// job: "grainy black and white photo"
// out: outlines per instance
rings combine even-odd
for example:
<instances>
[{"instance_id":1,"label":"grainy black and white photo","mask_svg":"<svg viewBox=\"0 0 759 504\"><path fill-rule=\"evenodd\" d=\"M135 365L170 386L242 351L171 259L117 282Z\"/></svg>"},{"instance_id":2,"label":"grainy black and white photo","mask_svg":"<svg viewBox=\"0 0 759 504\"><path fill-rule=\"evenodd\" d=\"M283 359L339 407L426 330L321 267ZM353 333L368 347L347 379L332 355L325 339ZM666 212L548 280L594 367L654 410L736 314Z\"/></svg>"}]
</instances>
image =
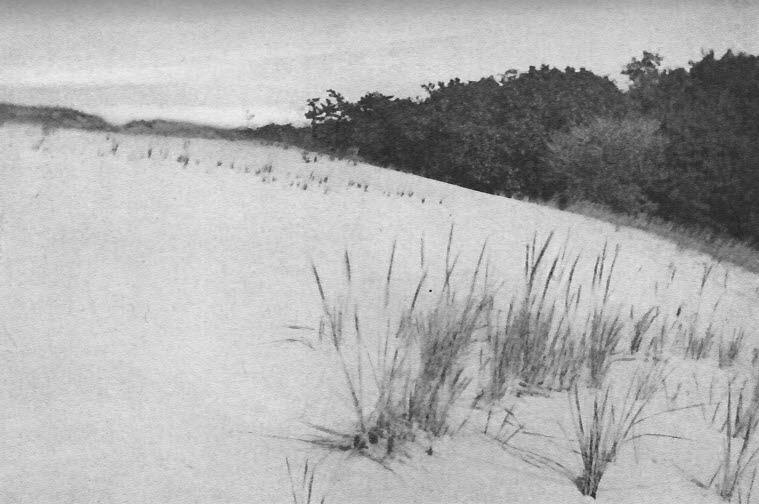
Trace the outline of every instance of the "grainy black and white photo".
<instances>
[{"instance_id":1,"label":"grainy black and white photo","mask_svg":"<svg viewBox=\"0 0 759 504\"><path fill-rule=\"evenodd\" d=\"M0 0L0 504L581 504L759 504L759 0L388 0Z\"/></svg>"}]
</instances>

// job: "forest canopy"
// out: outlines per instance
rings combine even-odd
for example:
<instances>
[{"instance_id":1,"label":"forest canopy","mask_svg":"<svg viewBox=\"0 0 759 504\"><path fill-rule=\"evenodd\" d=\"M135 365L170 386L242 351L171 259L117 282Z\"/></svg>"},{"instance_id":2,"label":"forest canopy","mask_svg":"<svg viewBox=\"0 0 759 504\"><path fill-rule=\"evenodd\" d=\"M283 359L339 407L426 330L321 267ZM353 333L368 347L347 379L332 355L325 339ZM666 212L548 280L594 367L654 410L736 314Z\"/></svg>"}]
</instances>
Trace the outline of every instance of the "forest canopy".
<instances>
[{"instance_id":1,"label":"forest canopy","mask_svg":"<svg viewBox=\"0 0 759 504\"><path fill-rule=\"evenodd\" d=\"M709 51L687 68L662 69L662 56L645 51L640 59L634 58L621 70L632 82L624 92L613 81L584 69L533 67L522 73L510 70L501 75L465 82L458 79L424 85L425 98L398 98L371 91L353 103L333 89L324 97L307 100L311 140L317 147L337 153L358 152L362 159L481 191L505 195L568 203L580 200L602 204L618 212L659 217L681 223L698 225L759 244L759 57L730 51L719 58Z\"/></svg>"}]
</instances>

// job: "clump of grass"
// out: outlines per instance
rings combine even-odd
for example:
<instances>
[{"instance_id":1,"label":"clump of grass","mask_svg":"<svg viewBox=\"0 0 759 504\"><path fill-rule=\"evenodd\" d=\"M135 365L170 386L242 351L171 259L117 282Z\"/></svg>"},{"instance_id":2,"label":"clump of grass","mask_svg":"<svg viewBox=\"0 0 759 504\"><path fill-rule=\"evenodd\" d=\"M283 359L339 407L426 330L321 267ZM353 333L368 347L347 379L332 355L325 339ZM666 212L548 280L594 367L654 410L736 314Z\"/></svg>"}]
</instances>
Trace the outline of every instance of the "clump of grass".
<instances>
[{"instance_id":1,"label":"clump of grass","mask_svg":"<svg viewBox=\"0 0 759 504\"><path fill-rule=\"evenodd\" d=\"M733 378L728 384L728 403L726 408L725 419L719 429L723 432L730 432L731 437L736 438L740 438L745 435L748 430L755 431L759 424L759 376L755 371L752 378L742 381L739 388ZM717 418L717 413L721 407L719 403L716 408L713 418Z\"/></svg>"},{"instance_id":2,"label":"clump of grass","mask_svg":"<svg viewBox=\"0 0 759 504\"><path fill-rule=\"evenodd\" d=\"M639 352L643 341L643 339L660 313L659 306L652 307L647 311L634 323L633 332L630 342L630 354L634 355ZM634 314L631 310L631 319L634 319Z\"/></svg>"},{"instance_id":3,"label":"clump of grass","mask_svg":"<svg viewBox=\"0 0 759 504\"><path fill-rule=\"evenodd\" d=\"M699 334L694 326L690 327L687 333L687 338L684 351L686 357L694 360L698 360L706 358L710 356L715 340L715 333L711 325L709 325L702 334Z\"/></svg>"},{"instance_id":4,"label":"clump of grass","mask_svg":"<svg viewBox=\"0 0 759 504\"><path fill-rule=\"evenodd\" d=\"M658 333L652 337L647 347L646 356L656 360L662 360L664 357L665 345L668 333L666 317L659 329Z\"/></svg>"},{"instance_id":5,"label":"clump of grass","mask_svg":"<svg viewBox=\"0 0 759 504\"><path fill-rule=\"evenodd\" d=\"M448 417L451 410L471 382L471 378L465 375L465 365L473 343L473 336L477 329L484 311L488 309L488 300L475 299L471 293L463 304L457 305L452 296L450 289L446 289L446 298L440 301L429 311L420 313L413 322L406 337L407 353L418 355L417 369L407 379L402 389L401 417L406 422L437 437L448 432ZM383 409L391 412L394 408L388 403Z\"/></svg>"},{"instance_id":6,"label":"clump of grass","mask_svg":"<svg viewBox=\"0 0 759 504\"><path fill-rule=\"evenodd\" d=\"M757 471L757 457L759 453L759 448L752 448L756 426L756 422L749 422L742 425L738 417L741 407L733 408L733 389L731 383L728 388L727 407L727 415L724 432L724 439L723 458L708 485L710 488L713 484L721 498L730 502L735 496L742 502L746 494L746 502L750 502L750 497ZM747 477L753 467L753 474L749 482ZM737 439L737 446L733 445ZM744 490L747 485L749 490Z\"/></svg>"},{"instance_id":7,"label":"clump of grass","mask_svg":"<svg viewBox=\"0 0 759 504\"><path fill-rule=\"evenodd\" d=\"M744 345L745 331L741 330L736 330L731 338L726 341L721 340L720 343L718 353L718 363L721 368L732 366L737 359Z\"/></svg>"},{"instance_id":8,"label":"clump of grass","mask_svg":"<svg viewBox=\"0 0 759 504\"><path fill-rule=\"evenodd\" d=\"M486 393L491 401L500 399L516 380L520 391L561 388L568 386L579 372L577 368L581 366L582 358L578 356L567 324L567 313L578 299L566 299L563 305L548 297L549 291L557 288L566 270L566 264L559 264L562 256L558 255L551 261L544 280L539 284L539 276L547 259L546 253L553 238L551 233L539 247L536 238L525 247L524 268L525 285L523 294L515 296L509 304L504 320L489 320L486 342L488 371ZM570 291L579 256L570 267L566 291ZM502 318L503 313L495 312L496 317ZM563 306L564 313L559 312Z\"/></svg>"},{"instance_id":9,"label":"clump of grass","mask_svg":"<svg viewBox=\"0 0 759 504\"><path fill-rule=\"evenodd\" d=\"M316 473L314 465L309 465L309 460L305 461L302 473L295 474L288 458L286 458L286 466L290 482L290 486L293 504L313 504L317 503L322 504L326 504L326 497L323 497L318 501L314 491ZM296 483L296 477L300 477L300 483Z\"/></svg>"},{"instance_id":10,"label":"clump of grass","mask_svg":"<svg viewBox=\"0 0 759 504\"><path fill-rule=\"evenodd\" d=\"M423 272L409 304L396 319L388 310L395 253L395 244L391 253L384 288L384 333L365 334L357 306L351 298L353 275L349 253L344 256L348 295L341 304L330 304L317 269L312 267L323 308L324 333L341 366L355 415L355 428L353 432L340 434L326 429L320 429L337 441L335 447L353 449L378 459L393 455L404 442L415 441L420 433L432 438L450 433L449 414L472 381L465 371L476 333L480 328L486 312L492 307L492 297L487 288L479 289L485 246L481 250L468 291L461 300L450 282L457 262L450 257L453 232L451 228L447 250L443 285L438 296L429 307L421 307L420 296L427 281L427 273ZM370 353L369 347L372 340L377 342L376 356Z\"/></svg>"},{"instance_id":11,"label":"clump of grass","mask_svg":"<svg viewBox=\"0 0 759 504\"><path fill-rule=\"evenodd\" d=\"M525 391L532 393L542 390L568 390L587 372L591 384L598 385L608 370L622 335L623 325L619 316L609 315L609 297L611 280L619 251L617 247L611 260L607 254L607 245L596 259L590 291L584 298L591 307L583 325L574 325L570 322L578 319L583 292L581 285L574 289L574 282L580 254L569 260L565 246L550 260L546 255L553 237L552 233L539 247L535 238L526 247L524 266L525 284L523 294L515 296L510 303L503 323L500 319L490 322L486 341L488 374L485 392L491 400L500 399L516 381L518 395ZM495 312L502 319L503 312Z\"/></svg>"},{"instance_id":12,"label":"clump of grass","mask_svg":"<svg viewBox=\"0 0 759 504\"><path fill-rule=\"evenodd\" d=\"M580 457L580 470L553 457L540 454L526 448L508 445L527 462L538 467L551 469L571 479L582 494L593 498L597 497L601 482L610 464L614 463L624 446L640 438L653 436L677 438L675 436L637 431L641 424L657 414L643 415L646 409L665 381L664 364L659 363L638 368L633 376L620 386L607 379L603 387L582 389L576 383L568 393L568 404L572 419L574 436L567 432L572 452Z\"/></svg>"},{"instance_id":13,"label":"clump of grass","mask_svg":"<svg viewBox=\"0 0 759 504\"><path fill-rule=\"evenodd\" d=\"M604 312L603 306L594 310L586 327L589 327L587 368L588 368L590 385L594 387L600 386L611 365L613 357L622 335L622 325L619 317L608 318Z\"/></svg>"},{"instance_id":14,"label":"clump of grass","mask_svg":"<svg viewBox=\"0 0 759 504\"><path fill-rule=\"evenodd\" d=\"M648 418L642 414L663 381L661 368L653 368L643 373L636 373L622 401L617 398L611 384L607 383L605 387L594 391L589 407L582 405L577 385L570 395L570 403L575 429L577 447L582 463L582 473L573 480L582 494L596 498L600 483L610 463L614 461L622 447L627 443L637 438L654 434L635 434L633 429Z\"/></svg>"},{"instance_id":15,"label":"clump of grass","mask_svg":"<svg viewBox=\"0 0 759 504\"><path fill-rule=\"evenodd\" d=\"M597 258L594 267L592 285L593 290L603 289L603 294L600 302L595 305L586 325L586 333L588 341L588 356L587 360L590 384L594 387L599 387L608 370L622 335L622 326L619 315L610 318L607 312L611 281L613 273L619 253L619 244L615 248L615 252L609 269L606 271L607 245L605 243L602 252Z\"/></svg>"}]
</instances>

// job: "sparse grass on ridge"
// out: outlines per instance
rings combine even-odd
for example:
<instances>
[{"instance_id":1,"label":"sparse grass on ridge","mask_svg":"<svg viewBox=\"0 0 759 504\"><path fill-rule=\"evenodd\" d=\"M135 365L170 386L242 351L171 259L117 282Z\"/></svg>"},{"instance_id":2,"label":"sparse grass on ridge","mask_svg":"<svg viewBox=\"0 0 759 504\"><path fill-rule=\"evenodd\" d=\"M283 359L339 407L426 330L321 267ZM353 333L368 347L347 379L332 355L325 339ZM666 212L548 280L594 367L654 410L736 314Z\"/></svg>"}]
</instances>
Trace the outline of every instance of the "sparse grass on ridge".
<instances>
[{"instance_id":1,"label":"sparse grass on ridge","mask_svg":"<svg viewBox=\"0 0 759 504\"><path fill-rule=\"evenodd\" d=\"M584 201L571 204L561 210L617 225L642 230L670 241L682 249L698 251L712 257L717 261L733 264L753 273L759 273L759 250L746 242L699 227L679 225L665 220L648 216L635 216L616 213L601 205ZM541 205L558 208L555 202L532 201Z\"/></svg>"}]
</instances>

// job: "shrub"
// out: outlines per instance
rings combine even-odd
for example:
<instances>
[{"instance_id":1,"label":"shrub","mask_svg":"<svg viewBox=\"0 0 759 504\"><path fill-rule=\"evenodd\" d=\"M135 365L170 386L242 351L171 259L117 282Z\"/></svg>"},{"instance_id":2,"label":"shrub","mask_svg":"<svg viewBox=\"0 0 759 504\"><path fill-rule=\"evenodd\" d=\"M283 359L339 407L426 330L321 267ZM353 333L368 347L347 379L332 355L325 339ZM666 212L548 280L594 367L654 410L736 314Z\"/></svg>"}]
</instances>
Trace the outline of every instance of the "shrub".
<instances>
[{"instance_id":1,"label":"shrub","mask_svg":"<svg viewBox=\"0 0 759 504\"><path fill-rule=\"evenodd\" d=\"M632 214L650 213L657 208L647 196L646 189L655 182L666 142L664 137L659 133L659 123L655 120L640 118L613 119L597 117L593 122L554 133L548 145L548 152L545 158L549 173L546 178L565 201L585 200L605 205L615 211Z\"/></svg>"}]
</instances>

